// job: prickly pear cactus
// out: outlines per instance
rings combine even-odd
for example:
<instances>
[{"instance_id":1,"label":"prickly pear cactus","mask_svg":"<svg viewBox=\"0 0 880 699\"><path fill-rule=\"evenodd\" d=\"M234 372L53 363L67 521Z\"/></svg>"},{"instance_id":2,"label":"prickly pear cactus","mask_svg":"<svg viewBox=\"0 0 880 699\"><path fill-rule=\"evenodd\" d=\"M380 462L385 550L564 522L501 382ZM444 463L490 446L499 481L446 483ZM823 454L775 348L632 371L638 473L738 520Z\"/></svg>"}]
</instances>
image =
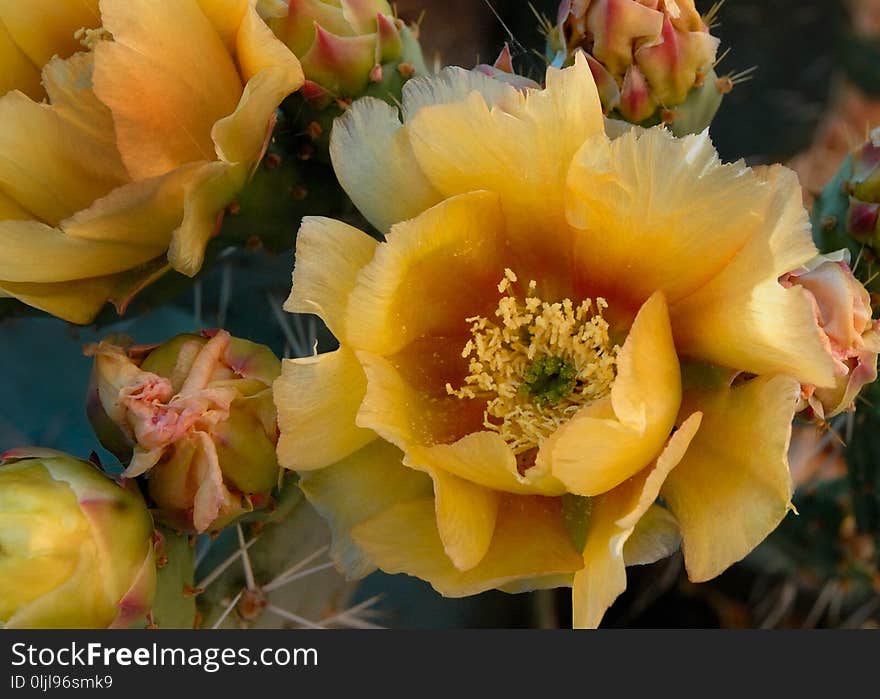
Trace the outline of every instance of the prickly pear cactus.
<instances>
[{"instance_id":1,"label":"prickly pear cactus","mask_svg":"<svg viewBox=\"0 0 880 699\"><path fill-rule=\"evenodd\" d=\"M371 96L393 103L399 101L403 85L414 76L427 74L427 70L418 39L418 26L408 26L396 16L386 0L296 0L288 2L284 16L270 18L269 23L275 33L300 59L306 80L302 89L284 102L283 109L315 142L318 156L326 155L332 123L357 97Z\"/></svg>"},{"instance_id":2,"label":"prickly pear cactus","mask_svg":"<svg viewBox=\"0 0 880 699\"><path fill-rule=\"evenodd\" d=\"M666 123L676 135L701 132L711 123L725 95L731 91L736 83L747 78L750 72L719 77L715 71L718 61L719 40L710 33L722 4L717 2L706 15L700 15L692 0L660 0L650 3L633 0L563 0L559 7L556 22L544 19L548 58L556 65L570 65L576 52L584 51L597 85L603 106L608 116L644 126Z\"/></svg>"}]
</instances>

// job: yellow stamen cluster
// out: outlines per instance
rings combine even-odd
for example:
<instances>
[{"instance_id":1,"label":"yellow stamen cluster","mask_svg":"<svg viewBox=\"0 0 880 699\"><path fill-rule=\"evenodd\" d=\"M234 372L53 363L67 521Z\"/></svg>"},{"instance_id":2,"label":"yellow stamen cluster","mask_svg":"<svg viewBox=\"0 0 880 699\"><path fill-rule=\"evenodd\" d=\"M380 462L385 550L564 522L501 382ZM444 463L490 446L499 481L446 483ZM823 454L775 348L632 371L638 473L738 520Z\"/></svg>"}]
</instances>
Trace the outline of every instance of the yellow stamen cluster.
<instances>
[{"instance_id":1,"label":"yellow stamen cluster","mask_svg":"<svg viewBox=\"0 0 880 699\"><path fill-rule=\"evenodd\" d=\"M518 278L509 268L497 288L502 295L495 313L497 324L482 316L470 317L472 338L465 345L461 357L470 359L469 372L461 388L446 387L448 393L462 399L489 398L483 419L485 427L499 433L518 455L535 448L586 404L608 395L615 377L619 346L613 345L609 336L609 325L601 313L609 306L604 299L585 299L576 308L569 298L553 303L544 301L536 295L537 282L531 281L524 299L520 301L512 292Z\"/></svg>"}]
</instances>

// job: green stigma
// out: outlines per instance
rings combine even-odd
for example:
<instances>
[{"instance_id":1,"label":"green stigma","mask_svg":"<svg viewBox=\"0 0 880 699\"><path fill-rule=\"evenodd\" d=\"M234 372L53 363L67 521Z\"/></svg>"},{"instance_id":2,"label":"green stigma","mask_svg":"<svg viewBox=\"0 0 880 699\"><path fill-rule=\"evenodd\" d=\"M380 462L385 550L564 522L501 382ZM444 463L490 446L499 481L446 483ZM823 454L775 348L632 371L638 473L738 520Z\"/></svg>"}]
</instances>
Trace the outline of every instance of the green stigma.
<instances>
[{"instance_id":1,"label":"green stigma","mask_svg":"<svg viewBox=\"0 0 880 699\"><path fill-rule=\"evenodd\" d=\"M530 395L536 405L543 407L555 405L571 394L576 387L577 371L575 365L556 356L543 356L535 359L525 373L520 390Z\"/></svg>"}]
</instances>

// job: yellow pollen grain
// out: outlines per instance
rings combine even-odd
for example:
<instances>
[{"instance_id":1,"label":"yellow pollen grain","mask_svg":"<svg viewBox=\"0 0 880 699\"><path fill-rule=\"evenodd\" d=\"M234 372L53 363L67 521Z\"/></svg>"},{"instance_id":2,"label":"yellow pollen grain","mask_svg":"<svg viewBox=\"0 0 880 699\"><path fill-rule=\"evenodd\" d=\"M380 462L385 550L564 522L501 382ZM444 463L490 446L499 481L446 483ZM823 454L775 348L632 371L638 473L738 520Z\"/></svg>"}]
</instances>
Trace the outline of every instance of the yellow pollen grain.
<instances>
[{"instance_id":1,"label":"yellow pollen grain","mask_svg":"<svg viewBox=\"0 0 880 699\"><path fill-rule=\"evenodd\" d=\"M620 347L611 342L608 323L602 315L608 305L604 298L586 299L576 306L569 298L551 304L536 295L537 283L530 280L524 299L517 298L514 288L519 279L511 269L505 269L504 277L497 286L501 296L494 314L496 322L481 316L469 317L471 337L463 348L462 357L469 360L469 373L460 389L447 384L447 394L463 399L489 399L483 418L485 427L500 434L517 455L534 449L584 406L609 394L616 374L616 366ZM576 378L571 392L552 405L541 405L528 393L525 377L536 359L559 358L576 369Z\"/></svg>"}]
</instances>

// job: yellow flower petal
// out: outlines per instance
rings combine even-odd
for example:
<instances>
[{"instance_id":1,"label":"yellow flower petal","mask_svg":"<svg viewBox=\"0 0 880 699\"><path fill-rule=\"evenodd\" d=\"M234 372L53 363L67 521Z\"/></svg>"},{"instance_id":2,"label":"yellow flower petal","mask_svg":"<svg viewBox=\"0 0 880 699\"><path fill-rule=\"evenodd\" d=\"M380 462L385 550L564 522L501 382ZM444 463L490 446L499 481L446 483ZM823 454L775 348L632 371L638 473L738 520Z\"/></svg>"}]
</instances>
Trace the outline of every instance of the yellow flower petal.
<instances>
[{"instance_id":1,"label":"yellow flower petal","mask_svg":"<svg viewBox=\"0 0 880 699\"><path fill-rule=\"evenodd\" d=\"M685 391L684 410L698 409L704 412L703 425L681 462L665 483L661 494L680 524L686 568L691 580L698 582L713 578L754 549L779 523L789 510L792 485L787 457L791 431L791 422L797 408L801 388L795 379L780 375L759 377L733 387L707 388Z\"/></svg>"},{"instance_id":2,"label":"yellow flower petal","mask_svg":"<svg viewBox=\"0 0 880 699\"><path fill-rule=\"evenodd\" d=\"M715 278L763 223L757 214L769 191L743 163L722 164L706 133L676 139L664 127L645 130L633 129L611 142L603 135L588 140L576 154L567 178L566 202L568 223L580 230L575 237L576 261L585 276L609 298L626 298L638 304L656 291L663 290L671 304Z\"/></svg>"},{"instance_id":3,"label":"yellow flower petal","mask_svg":"<svg viewBox=\"0 0 880 699\"><path fill-rule=\"evenodd\" d=\"M41 82L40 70L17 45L0 19L0 95L13 90L19 90L33 99L40 100L45 95Z\"/></svg>"},{"instance_id":4,"label":"yellow flower petal","mask_svg":"<svg viewBox=\"0 0 880 699\"><path fill-rule=\"evenodd\" d=\"M535 236L534 225L541 221L549 231L558 225L563 211L563 188L570 160L589 136L603 133L603 116L597 91L585 58L579 55L574 66L563 70L549 69L547 73L547 89L518 94L518 103L492 107L478 91L461 101L420 109L407 124L407 131L419 164L429 180L445 197L480 189L491 190L499 195L509 222L518 228L519 237Z\"/></svg>"},{"instance_id":5,"label":"yellow flower petal","mask_svg":"<svg viewBox=\"0 0 880 699\"><path fill-rule=\"evenodd\" d=\"M493 540L488 552L479 565L467 571L458 571L445 553L437 528L434 501L429 498L398 504L381 514L352 528L352 537L378 567L389 573L406 573L428 581L441 594L448 597L463 597L499 587L518 589L518 581L527 580L556 584L560 577L582 568L583 558L573 548L563 522L561 508L557 499L526 496L510 496L503 498L499 508Z\"/></svg>"},{"instance_id":6,"label":"yellow flower petal","mask_svg":"<svg viewBox=\"0 0 880 699\"><path fill-rule=\"evenodd\" d=\"M419 167L406 134L401 125L397 110L383 101L370 97L366 97L356 101L348 111L335 122L331 135L330 152L335 172L341 185L363 215L381 232L387 233L393 224L411 218L443 199L427 180Z\"/></svg>"},{"instance_id":7,"label":"yellow flower petal","mask_svg":"<svg viewBox=\"0 0 880 699\"><path fill-rule=\"evenodd\" d=\"M291 293L284 307L287 311L297 313L312 313L320 316L340 342L347 342L345 319L347 303L361 269L369 263L375 253L377 241L361 231L344 223L332 219L319 217L305 217L297 235L296 246L296 263Z\"/></svg>"},{"instance_id":8,"label":"yellow flower petal","mask_svg":"<svg viewBox=\"0 0 880 699\"><path fill-rule=\"evenodd\" d=\"M366 390L366 382L362 369L351 351L343 347L337 351L303 359L285 360L282 364L282 374L274 383L274 398L278 413L278 421L281 433L277 448L279 462L283 467L303 471L323 468L352 454L375 438L375 432L355 426L355 417Z\"/></svg>"},{"instance_id":9,"label":"yellow flower petal","mask_svg":"<svg viewBox=\"0 0 880 699\"><path fill-rule=\"evenodd\" d=\"M36 221L18 221L0 220L0 279L10 282L52 282L76 280L122 272L157 257L164 250L151 245L138 245L108 241L87 241L67 236L60 230Z\"/></svg>"},{"instance_id":10,"label":"yellow flower petal","mask_svg":"<svg viewBox=\"0 0 880 699\"><path fill-rule=\"evenodd\" d=\"M432 482L426 474L401 466L401 452L383 440L375 440L336 464L323 469L302 474L300 485L311 503L329 522L333 533L331 557L349 578L360 578L373 571L375 565L350 535L352 527L380 515L397 504L414 500L431 502Z\"/></svg>"},{"instance_id":11,"label":"yellow flower petal","mask_svg":"<svg viewBox=\"0 0 880 699\"><path fill-rule=\"evenodd\" d=\"M117 188L62 222L61 226L67 235L85 240L127 242L135 241L141 245L155 245L159 254L163 253L169 244L172 232L181 224L187 187L206 163L202 162L182 167L166 175L146 180L138 180Z\"/></svg>"},{"instance_id":12,"label":"yellow flower petal","mask_svg":"<svg viewBox=\"0 0 880 699\"><path fill-rule=\"evenodd\" d=\"M474 92L480 93L489 106L514 109L521 103L521 97L515 88L504 82L490 77L480 72L467 70L454 66L450 66L433 75L421 76L408 81L403 87L402 96L402 113L404 122L408 122L423 108L439 105L457 103L466 99Z\"/></svg>"},{"instance_id":13,"label":"yellow flower petal","mask_svg":"<svg viewBox=\"0 0 880 699\"><path fill-rule=\"evenodd\" d=\"M762 173L766 186L774 196L756 214L762 224L730 264L712 280L690 296L672 305L671 311L677 344L682 354L697 359L758 374L784 373L795 376L803 383L823 387L834 386L834 361L824 343L811 300L801 287L784 288L777 282L780 276L798 268L817 254L810 235L810 225L802 201L802 195L796 174L779 165Z\"/></svg>"},{"instance_id":14,"label":"yellow flower petal","mask_svg":"<svg viewBox=\"0 0 880 699\"><path fill-rule=\"evenodd\" d=\"M431 469L427 471L433 480L435 499L435 507L438 531L446 554L459 571L468 571L477 566L487 553L492 540L498 512L500 493L469 482L456 476L438 469Z\"/></svg>"},{"instance_id":15,"label":"yellow flower petal","mask_svg":"<svg viewBox=\"0 0 880 699\"><path fill-rule=\"evenodd\" d=\"M474 192L451 198L426 211L416 218L394 227L387 243L378 246L373 260L361 271L357 285L349 299L346 324L349 342L355 348L386 355L394 354L425 335L465 336L468 329L466 318L487 309L497 295L496 286L505 266L504 220L497 196L490 192Z\"/></svg>"},{"instance_id":16,"label":"yellow flower petal","mask_svg":"<svg viewBox=\"0 0 880 699\"><path fill-rule=\"evenodd\" d=\"M237 59L246 84L239 103L234 112L214 125L212 135L219 157L231 163L241 162L256 165L269 135L269 130L274 122L275 111L286 97L296 91L303 83L303 71L295 55L276 38L254 8L250 6L243 18L237 36Z\"/></svg>"},{"instance_id":17,"label":"yellow flower petal","mask_svg":"<svg viewBox=\"0 0 880 699\"><path fill-rule=\"evenodd\" d=\"M558 496L566 492L565 486L550 474L546 468L535 467L522 474L518 471L516 459L513 452L500 435L494 432L480 431L466 436L453 444L426 447L414 446L408 448L406 462L409 466L440 469L485 487L514 494Z\"/></svg>"},{"instance_id":18,"label":"yellow flower petal","mask_svg":"<svg viewBox=\"0 0 880 699\"><path fill-rule=\"evenodd\" d=\"M689 417L672 437L652 468L645 469L613 490L593 499L587 538L584 550L584 568L576 573L573 585L573 624L575 628L597 628L605 612L626 587L625 558L625 545L643 516L649 511L661 490L664 481L680 462L684 454L700 427L702 415L698 413Z\"/></svg>"},{"instance_id":19,"label":"yellow flower petal","mask_svg":"<svg viewBox=\"0 0 880 699\"><path fill-rule=\"evenodd\" d=\"M235 51L238 34L245 12L255 5L256 0L197 0L199 7L211 23L231 53Z\"/></svg>"},{"instance_id":20,"label":"yellow flower petal","mask_svg":"<svg viewBox=\"0 0 880 699\"><path fill-rule=\"evenodd\" d=\"M588 496L604 493L640 471L657 456L669 436L679 410L681 395L680 369L672 337L666 303L661 292L650 298L639 311L618 358L618 375L613 383L610 399L584 409L560 429L553 438L550 458L552 473L573 493ZM541 453L539 463L546 457Z\"/></svg>"},{"instance_id":21,"label":"yellow flower petal","mask_svg":"<svg viewBox=\"0 0 880 699\"><path fill-rule=\"evenodd\" d=\"M406 452L416 445L442 444L456 441L471 432L481 430L483 405L477 401L462 402L454 396L447 395L441 378L434 387L424 381L430 369L426 369L421 375L405 375L401 366L397 366L386 358L363 351L356 351L357 356L367 378L367 390L357 414L357 425L370 429Z\"/></svg>"},{"instance_id":22,"label":"yellow flower petal","mask_svg":"<svg viewBox=\"0 0 880 699\"><path fill-rule=\"evenodd\" d=\"M168 249L168 260L175 270L193 277L200 269L204 259L205 249L211 237L218 233L224 209L245 184L250 170L246 164L232 165L224 162L214 161L201 166L196 172L186 188L182 220L180 226L172 232L170 245Z\"/></svg>"},{"instance_id":23,"label":"yellow flower petal","mask_svg":"<svg viewBox=\"0 0 880 699\"><path fill-rule=\"evenodd\" d=\"M0 220L30 220L34 216L20 206L15 200L4 194L0 189Z\"/></svg>"},{"instance_id":24,"label":"yellow flower petal","mask_svg":"<svg viewBox=\"0 0 880 699\"><path fill-rule=\"evenodd\" d=\"M0 280L0 297L11 297L31 306L73 323L86 324L92 321L106 301L114 285L113 277L100 277L96 279L46 284L14 283Z\"/></svg>"},{"instance_id":25,"label":"yellow flower petal","mask_svg":"<svg viewBox=\"0 0 880 699\"><path fill-rule=\"evenodd\" d=\"M215 159L211 130L215 122L233 112L242 93L242 84L232 58L214 28L194 0L103 0L101 9L105 28L113 34L115 41L101 41L95 49L94 91L113 113L119 150L131 177L138 179L160 175L188 162Z\"/></svg>"},{"instance_id":26,"label":"yellow flower petal","mask_svg":"<svg viewBox=\"0 0 880 699\"><path fill-rule=\"evenodd\" d=\"M79 41L74 35L78 29L98 27L101 23L97 0L28 0L24 3L20 0L0 0L0 21L4 24L16 43L36 66L43 66L55 55L66 57L83 48Z\"/></svg>"},{"instance_id":27,"label":"yellow flower petal","mask_svg":"<svg viewBox=\"0 0 880 699\"><path fill-rule=\"evenodd\" d=\"M641 565L647 565L663 559L673 554L680 548L681 538L677 520L669 511L659 505L652 505L641 517L624 545L623 556L626 566Z\"/></svg>"},{"instance_id":28,"label":"yellow flower petal","mask_svg":"<svg viewBox=\"0 0 880 699\"><path fill-rule=\"evenodd\" d=\"M116 152L105 143L95 140L48 105L35 103L21 93L12 92L0 97L0 168L0 188L21 206L51 225L90 205L92 201L128 180Z\"/></svg>"}]
</instances>

